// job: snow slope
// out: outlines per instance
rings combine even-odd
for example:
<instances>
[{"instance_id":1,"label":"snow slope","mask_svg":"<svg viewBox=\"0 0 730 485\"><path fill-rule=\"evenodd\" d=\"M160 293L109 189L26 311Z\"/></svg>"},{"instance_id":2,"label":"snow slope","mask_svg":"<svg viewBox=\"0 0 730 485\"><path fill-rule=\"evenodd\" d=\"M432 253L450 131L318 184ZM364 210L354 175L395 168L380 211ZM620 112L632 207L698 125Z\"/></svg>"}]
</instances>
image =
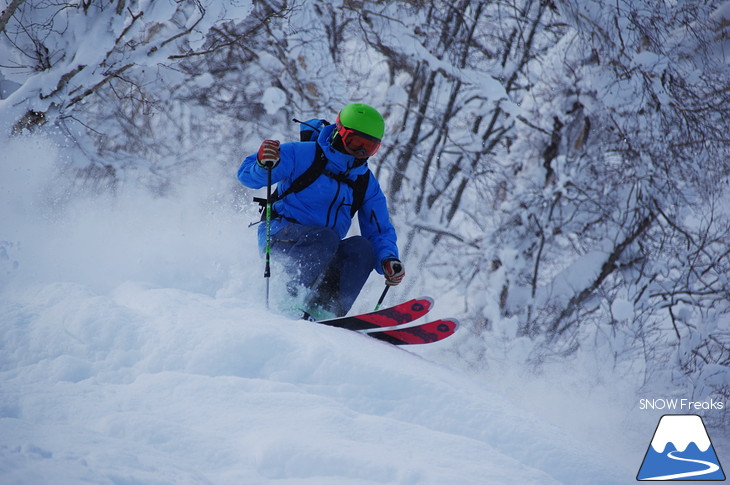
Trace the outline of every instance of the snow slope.
<instances>
[{"instance_id":1,"label":"snow slope","mask_svg":"<svg viewBox=\"0 0 730 485\"><path fill-rule=\"evenodd\" d=\"M393 483L474 484L497 483L621 483L602 459L487 388L483 389L453 371L396 348L344 330L282 320L230 298L214 298L193 292L126 283L103 296L75 283L57 283L27 290L2 302L2 418L0 422L0 471L6 483L287 483L338 484Z\"/></svg>"},{"instance_id":2,"label":"snow slope","mask_svg":"<svg viewBox=\"0 0 730 485\"><path fill-rule=\"evenodd\" d=\"M233 173L197 173L181 183L170 197L155 197L122 184L115 198L80 194L56 164L63 160L52 141L39 138L18 139L5 144L0 159L0 472L2 484L341 484L624 484L636 471L607 457L596 443L582 441L527 409L499 390L431 358L460 342L461 335L425 349L406 351L352 332L279 318L263 309L261 267L252 230L244 228L252 215L235 211L236 201L227 200Z\"/></svg>"}]
</instances>

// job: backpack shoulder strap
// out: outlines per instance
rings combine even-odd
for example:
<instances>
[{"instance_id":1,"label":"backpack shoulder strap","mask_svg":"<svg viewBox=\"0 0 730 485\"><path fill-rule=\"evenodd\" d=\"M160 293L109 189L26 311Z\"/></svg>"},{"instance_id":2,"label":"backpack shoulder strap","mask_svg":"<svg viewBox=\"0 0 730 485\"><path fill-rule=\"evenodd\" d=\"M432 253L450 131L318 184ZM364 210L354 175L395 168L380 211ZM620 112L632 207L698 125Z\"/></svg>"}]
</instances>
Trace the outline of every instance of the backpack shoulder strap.
<instances>
[{"instance_id":1,"label":"backpack shoulder strap","mask_svg":"<svg viewBox=\"0 0 730 485\"><path fill-rule=\"evenodd\" d=\"M365 173L357 177L355 181L340 177L326 170L327 159L319 144L315 142L316 148L315 157L311 165L296 179L291 184L283 193L279 194L277 188L272 195L271 202L273 203L283 198L292 193L300 192L310 185L321 175L326 175L350 186L353 192L353 202L351 208L351 217L354 217L355 214L363 204L366 191L371 173L369 170ZM267 200L263 199L256 200L260 205L265 206Z\"/></svg>"},{"instance_id":2,"label":"backpack shoulder strap","mask_svg":"<svg viewBox=\"0 0 730 485\"><path fill-rule=\"evenodd\" d=\"M322 174L327 163L327 160L322 149L317 142L314 142L316 147L316 151L314 159L311 165L296 179L292 183L282 194L278 194L272 202L279 200L292 193L299 192L310 185Z\"/></svg>"},{"instance_id":3,"label":"backpack shoulder strap","mask_svg":"<svg viewBox=\"0 0 730 485\"><path fill-rule=\"evenodd\" d=\"M299 192L313 183L323 172L327 162L325 155L318 143L314 142L316 146L315 158L310 166L297 178L290 185L284 192L279 193L278 187L272 192L270 201L272 204L282 199L289 194ZM267 201L265 198L256 198L255 196L254 201L259 203L262 216L262 221L265 216L264 211Z\"/></svg>"},{"instance_id":4,"label":"backpack shoulder strap","mask_svg":"<svg viewBox=\"0 0 730 485\"><path fill-rule=\"evenodd\" d=\"M353 200L351 208L351 217L354 217L355 214L363 204L371 173L369 169L363 174L360 175L354 180L349 179L345 174L336 174L329 171L330 170L323 169L323 174L349 186L353 194Z\"/></svg>"},{"instance_id":5,"label":"backpack shoulder strap","mask_svg":"<svg viewBox=\"0 0 730 485\"><path fill-rule=\"evenodd\" d=\"M351 209L351 217L353 217L363 204L371 173L369 169L366 173L359 175L351 186L353 191L353 201Z\"/></svg>"}]
</instances>

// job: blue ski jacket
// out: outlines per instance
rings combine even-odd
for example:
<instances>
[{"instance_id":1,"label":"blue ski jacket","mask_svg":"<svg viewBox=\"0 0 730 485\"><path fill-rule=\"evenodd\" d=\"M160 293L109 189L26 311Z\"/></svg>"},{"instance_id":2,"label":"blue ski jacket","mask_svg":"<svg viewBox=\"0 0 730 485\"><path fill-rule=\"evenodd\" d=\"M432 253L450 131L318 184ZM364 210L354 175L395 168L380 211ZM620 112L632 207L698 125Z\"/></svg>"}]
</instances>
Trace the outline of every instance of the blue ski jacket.
<instances>
[{"instance_id":1,"label":"blue ski jacket","mask_svg":"<svg viewBox=\"0 0 730 485\"><path fill-rule=\"evenodd\" d=\"M376 178L365 164L357 165L354 156L338 151L331 146L330 142L335 124L323 127L316 141L283 143L280 147L280 162L272 169L272 183L277 184L279 193L283 193L314 161L316 154L316 143L318 143L327 159L326 169L336 174L345 174L347 178L353 181L361 174L370 173L369 180L362 205L357 212L361 235L368 239L373 246L376 256L375 270L383 275L382 262L389 258L399 258L396 233L390 219L385 197ZM294 223L331 228L343 239L349 231L352 219L351 212L353 193L349 185L323 174L302 191L292 193L272 205L278 215L271 223L272 235L286 225ZM267 170L258 165L256 152L244 159L238 171L238 179L244 185L253 189L265 187L267 183ZM258 230L259 245L262 250L266 245L265 227L262 223Z\"/></svg>"}]
</instances>

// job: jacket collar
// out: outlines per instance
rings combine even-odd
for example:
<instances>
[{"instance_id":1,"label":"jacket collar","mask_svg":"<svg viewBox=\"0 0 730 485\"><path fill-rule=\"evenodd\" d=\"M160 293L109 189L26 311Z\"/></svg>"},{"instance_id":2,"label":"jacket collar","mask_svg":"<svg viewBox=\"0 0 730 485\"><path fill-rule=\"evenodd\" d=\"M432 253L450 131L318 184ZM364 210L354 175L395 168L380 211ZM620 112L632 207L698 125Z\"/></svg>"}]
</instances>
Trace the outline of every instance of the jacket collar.
<instances>
[{"instance_id":1,"label":"jacket collar","mask_svg":"<svg viewBox=\"0 0 730 485\"><path fill-rule=\"evenodd\" d=\"M335 129L335 124L331 124L322 128L318 137L317 141L322 149L328 161L326 168L335 173L347 173L349 178L353 179L364 173L368 170L367 161L358 160L353 156L339 151L332 147L330 142Z\"/></svg>"}]
</instances>

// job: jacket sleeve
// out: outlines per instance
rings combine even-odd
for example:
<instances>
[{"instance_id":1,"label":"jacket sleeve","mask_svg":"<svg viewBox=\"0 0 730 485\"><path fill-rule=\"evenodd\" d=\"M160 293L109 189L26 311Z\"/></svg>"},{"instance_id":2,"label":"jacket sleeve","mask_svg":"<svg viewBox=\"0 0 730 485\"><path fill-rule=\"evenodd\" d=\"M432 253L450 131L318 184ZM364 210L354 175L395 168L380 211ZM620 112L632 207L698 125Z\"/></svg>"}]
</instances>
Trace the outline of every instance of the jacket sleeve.
<instances>
[{"instance_id":1,"label":"jacket sleeve","mask_svg":"<svg viewBox=\"0 0 730 485\"><path fill-rule=\"evenodd\" d=\"M390 220L386 199L375 176L371 174L363 203L358 212L358 218L361 234L371 242L375 251L376 259L374 268L379 274L383 274L382 264L385 259L392 258L399 259L398 252L396 231Z\"/></svg>"}]
</instances>

